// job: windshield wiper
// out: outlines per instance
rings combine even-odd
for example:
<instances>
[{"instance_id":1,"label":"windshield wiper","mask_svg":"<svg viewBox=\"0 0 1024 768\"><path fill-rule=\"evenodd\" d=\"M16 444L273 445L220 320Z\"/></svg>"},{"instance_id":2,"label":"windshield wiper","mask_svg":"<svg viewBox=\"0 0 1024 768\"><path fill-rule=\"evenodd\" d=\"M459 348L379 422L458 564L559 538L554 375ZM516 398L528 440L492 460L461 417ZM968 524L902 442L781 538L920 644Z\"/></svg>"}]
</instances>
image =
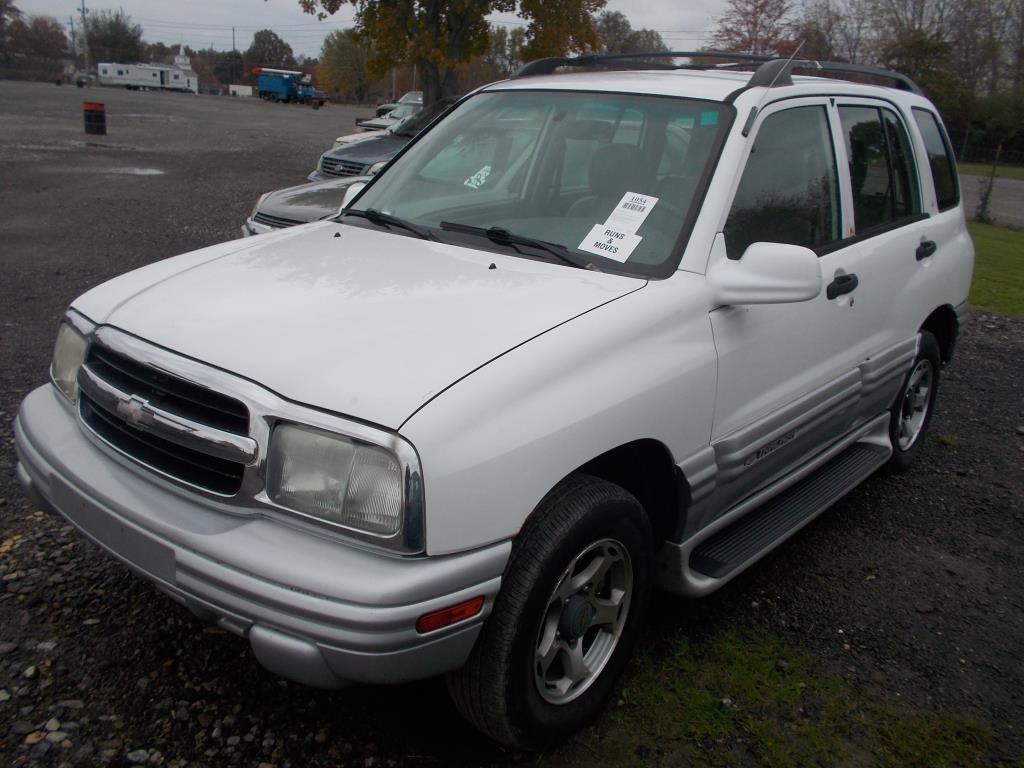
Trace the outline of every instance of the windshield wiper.
<instances>
[{"instance_id":1,"label":"windshield wiper","mask_svg":"<svg viewBox=\"0 0 1024 768\"><path fill-rule=\"evenodd\" d=\"M442 221L439 226L443 230L483 236L495 243L501 245L510 246L518 250L517 246L532 247L547 252L569 265L578 268L599 271L592 263L575 255L562 245L515 234L503 228L495 226L488 228L446 221Z\"/></svg>"},{"instance_id":2,"label":"windshield wiper","mask_svg":"<svg viewBox=\"0 0 1024 768\"><path fill-rule=\"evenodd\" d=\"M353 209L347 209L341 212L340 216L353 216L366 219L375 224L405 229L423 239L436 240L436 238L430 229L375 209L370 208L365 210Z\"/></svg>"}]
</instances>

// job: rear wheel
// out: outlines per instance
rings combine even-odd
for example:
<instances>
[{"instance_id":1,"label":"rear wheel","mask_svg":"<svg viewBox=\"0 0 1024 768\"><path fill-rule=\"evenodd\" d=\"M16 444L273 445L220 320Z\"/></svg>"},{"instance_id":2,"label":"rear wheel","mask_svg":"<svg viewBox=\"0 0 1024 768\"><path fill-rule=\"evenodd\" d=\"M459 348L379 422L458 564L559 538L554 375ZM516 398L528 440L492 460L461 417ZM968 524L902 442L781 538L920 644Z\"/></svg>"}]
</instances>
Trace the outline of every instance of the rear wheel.
<instances>
[{"instance_id":1,"label":"rear wheel","mask_svg":"<svg viewBox=\"0 0 1024 768\"><path fill-rule=\"evenodd\" d=\"M931 420L938 389L940 365L940 354L937 340L930 332L921 331L917 356L898 397L891 410L890 423L890 437L894 453L885 467L889 472L898 472L909 468L922 442Z\"/></svg>"},{"instance_id":2,"label":"rear wheel","mask_svg":"<svg viewBox=\"0 0 1024 768\"><path fill-rule=\"evenodd\" d=\"M576 731L599 713L610 697L635 643L652 583L653 540L648 519L637 500L621 488L598 478L579 476L566 479L544 499L517 538L495 605L466 666L448 676L448 688L457 707L472 724L498 741L520 749L540 749Z\"/></svg>"}]
</instances>

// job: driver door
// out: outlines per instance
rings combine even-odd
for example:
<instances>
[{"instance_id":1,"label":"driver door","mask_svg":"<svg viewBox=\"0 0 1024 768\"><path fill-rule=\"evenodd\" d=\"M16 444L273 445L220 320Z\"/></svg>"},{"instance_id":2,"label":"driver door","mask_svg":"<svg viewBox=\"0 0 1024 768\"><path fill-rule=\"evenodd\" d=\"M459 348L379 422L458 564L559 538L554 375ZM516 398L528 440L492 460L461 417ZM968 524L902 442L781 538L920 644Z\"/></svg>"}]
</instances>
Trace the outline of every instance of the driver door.
<instances>
[{"instance_id":1,"label":"driver door","mask_svg":"<svg viewBox=\"0 0 1024 768\"><path fill-rule=\"evenodd\" d=\"M744 249L753 242L787 243L809 247L819 253L823 290L814 300L796 303L717 307L709 313L720 364L712 439L719 471L715 507L722 510L791 470L842 435L854 422L861 378L857 367L871 336L871 320L856 313L856 294L842 276L857 272L856 254L836 247L843 238L848 211L844 212L836 126L826 98L790 100L761 111L729 213L718 237L712 259L742 259ZM844 290L830 298L825 289L832 283Z\"/></svg>"}]
</instances>

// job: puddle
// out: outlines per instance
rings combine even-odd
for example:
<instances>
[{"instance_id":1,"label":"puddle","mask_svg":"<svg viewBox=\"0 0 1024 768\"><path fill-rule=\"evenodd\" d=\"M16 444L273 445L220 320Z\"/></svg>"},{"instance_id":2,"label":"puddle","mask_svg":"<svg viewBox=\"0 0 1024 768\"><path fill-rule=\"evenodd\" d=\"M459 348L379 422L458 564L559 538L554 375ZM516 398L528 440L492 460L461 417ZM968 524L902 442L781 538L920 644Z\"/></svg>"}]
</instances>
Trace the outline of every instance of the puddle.
<instances>
[{"instance_id":1,"label":"puddle","mask_svg":"<svg viewBox=\"0 0 1024 768\"><path fill-rule=\"evenodd\" d=\"M141 176L151 176L164 175L164 171L159 169L153 168L125 167L114 167L110 168L101 169L101 172L119 174Z\"/></svg>"}]
</instances>

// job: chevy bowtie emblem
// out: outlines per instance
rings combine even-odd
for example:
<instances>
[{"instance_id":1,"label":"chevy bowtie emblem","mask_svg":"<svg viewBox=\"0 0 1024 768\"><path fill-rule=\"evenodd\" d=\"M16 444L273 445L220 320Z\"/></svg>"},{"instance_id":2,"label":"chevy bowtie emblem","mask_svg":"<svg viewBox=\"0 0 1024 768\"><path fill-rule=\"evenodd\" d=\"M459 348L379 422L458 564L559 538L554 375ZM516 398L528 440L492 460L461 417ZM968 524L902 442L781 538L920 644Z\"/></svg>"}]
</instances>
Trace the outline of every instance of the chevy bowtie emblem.
<instances>
[{"instance_id":1,"label":"chevy bowtie emblem","mask_svg":"<svg viewBox=\"0 0 1024 768\"><path fill-rule=\"evenodd\" d=\"M133 395L129 399L119 401L116 408L118 414L127 422L133 426L141 429L151 424L153 420L153 413L148 404L148 401Z\"/></svg>"}]
</instances>

